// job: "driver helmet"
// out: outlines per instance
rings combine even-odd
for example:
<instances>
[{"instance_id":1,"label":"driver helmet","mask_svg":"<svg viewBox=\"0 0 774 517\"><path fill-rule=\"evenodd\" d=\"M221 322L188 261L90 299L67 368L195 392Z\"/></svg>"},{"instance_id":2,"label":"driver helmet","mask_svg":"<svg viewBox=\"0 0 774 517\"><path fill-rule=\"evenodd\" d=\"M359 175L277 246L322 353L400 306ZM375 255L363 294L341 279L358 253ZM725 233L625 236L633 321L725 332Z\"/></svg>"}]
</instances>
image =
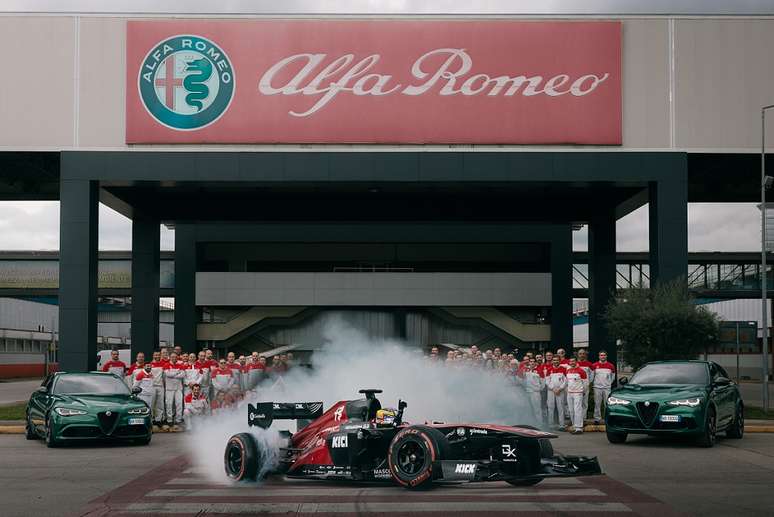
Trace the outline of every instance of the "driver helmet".
<instances>
[{"instance_id":1,"label":"driver helmet","mask_svg":"<svg viewBox=\"0 0 774 517\"><path fill-rule=\"evenodd\" d=\"M393 408L384 408L377 410L375 421L376 424L393 424L397 415L397 411Z\"/></svg>"}]
</instances>

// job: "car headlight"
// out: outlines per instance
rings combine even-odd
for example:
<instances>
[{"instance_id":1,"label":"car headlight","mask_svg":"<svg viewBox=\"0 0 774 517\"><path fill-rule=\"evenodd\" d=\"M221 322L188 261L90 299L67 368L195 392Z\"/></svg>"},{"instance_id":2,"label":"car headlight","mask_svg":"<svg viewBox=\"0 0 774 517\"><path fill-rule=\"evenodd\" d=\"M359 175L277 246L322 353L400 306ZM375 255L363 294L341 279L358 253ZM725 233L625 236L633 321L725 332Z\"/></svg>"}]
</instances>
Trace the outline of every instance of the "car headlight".
<instances>
[{"instance_id":1,"label":"car headlight","mask_svg":"<svg viewBox=\"0 0 774 517\"><path fill-rule=\"evenodd\" d=\"M131 415L146 415L150 414L150 409L147 407L139 407L137 408L133 408L128 410L127 413Z\"/></svg>"},{"instance_id":2,"label":"car headlight","mask_svg":"<svg viewBox=\"0 0 774 517\"><path fill-rule=\"evenodd\" d=\"M623 399L618 398L613 396L610 396L607 401L608 406L619 405L627 405L631 404L631 401Z\"/></svg>"},{"instance_id":3,"label":"car headlight","mask_svg":"<svg viewBox=\"0 0 774 517\"><path fill-rule=\"evenodd\" d=\"M76 409L57 407L59 408L55 408L55 412L61 416L67 416L86 415L87 411Z\"/></svg>"},{"instance_id":4,"label":"car headlight","mask_svg":"<svg viewBox=\"0 0 774 517\"><path fill-rule=\"evenodd\" d=\"M701 398L697 398L685 399L669 401L668 404L674 406L682 406L695 407L701 404Z\"/></svg>"}]
</instances>

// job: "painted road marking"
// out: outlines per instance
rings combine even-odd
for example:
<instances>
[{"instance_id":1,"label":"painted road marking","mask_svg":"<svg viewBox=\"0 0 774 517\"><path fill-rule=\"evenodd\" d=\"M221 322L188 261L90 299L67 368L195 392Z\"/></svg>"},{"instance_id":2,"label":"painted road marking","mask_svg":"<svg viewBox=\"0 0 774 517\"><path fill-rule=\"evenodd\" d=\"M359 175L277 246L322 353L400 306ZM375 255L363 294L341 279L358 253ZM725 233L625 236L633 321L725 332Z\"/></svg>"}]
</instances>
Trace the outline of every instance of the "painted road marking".
<instances>
[{"instance_id":1,"label":"painted road marking","mask_svg":"<svg viewBox=\"0 0 774 517\"><path fill-rule=\"evenodd\" d=\"M631 512L631 509L622 503L602 502L598 503L580 502L494 502L490 501L470 502L446 502L440 501L428 502L378 502L359 501L344 503L233 503L229 502L191 503L132 503L122 511L131 512L173 514L177 513L194 514L222 513L229 514L282 513L393 513L436 512L510 512Z\"/></svg>"},{"instance_id":2,"label":"painted road marking","mask_svg":"<svg viewBox=\"0 0 774 517\"><path fill-rule=\"evenodd\" d=\"M261 486L247 486L207 489L159 489L151 491L145 497L189 497L214 498L239 496L266 497L304 496L313 497L363 496L408 497L434 497L441 498L458 495L469 497L477 497L494 496L498 497L525 496L539 496L543 497L556 496L605 496L605 493L597 489L546 489L505 487L483 491L477 491L474 495L467 491L464 495L448 490L437 490L421 492L409 492L401 487L353 488L326 488L312 489L300 488L263 490Z\"/></svg>"}]
</instances>

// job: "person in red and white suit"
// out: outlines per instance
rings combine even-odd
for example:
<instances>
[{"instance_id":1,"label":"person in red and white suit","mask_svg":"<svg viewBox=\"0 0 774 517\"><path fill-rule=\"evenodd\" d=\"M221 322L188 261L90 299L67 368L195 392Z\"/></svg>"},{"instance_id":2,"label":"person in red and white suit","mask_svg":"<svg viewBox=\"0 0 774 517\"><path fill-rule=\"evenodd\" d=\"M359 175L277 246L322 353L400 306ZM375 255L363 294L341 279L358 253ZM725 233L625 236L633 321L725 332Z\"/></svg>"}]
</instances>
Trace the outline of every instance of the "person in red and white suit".
<instances>
[{"instance_id":1,"label":"person in red and white suit","mask_svg":"<svg viewBox=\"0 0 774 517\"><path fill-rule=\"evenodd\" d=\"M202 392L199 384L193 384L191 387L191 391L185 398L185 407L184 414L187 425L191 425L194 418L200 416L208 415L210 411L210 405L207 399Z\"/></svg>"},{"instance_id":2,"label":"person in red and white suit","mask_svg":"<svg viewBox=\"0 0 774 517\"><path fill-rule=\"evenodd\" d=\"M173 431L179 430L178 424L182 422L183 418L183 387L185 376L186 364L179 360L176 352L170 353L170 359L164 371L165 379L165 398L166 420L167 424L171 426Z\"/></svg>"},{"instance_id":3,"label":"person in red and white suit","mask_svg":"<svg viewBox=\"0 0 774 517\"><path fill-rule=\"evenodd\" d=\"M231 367L230 369L228 366L225 359L220 359L219 366L213 373L212 378L212 382L215 394L215 398L217 400L219 393L228 394L235 382Z\"/></svg>"},{"instance_id":4,"label":"person in red and white suit","mask_svg":"<svg viewBox=\"0 0 774 517\"><path fill-rule=\"evenodd\" d=\"M229 352L227 355L227 359L226 366L231 370L234 381L231 388L237 388L240 392L242 389L242 374L243 370L241 365L236 359L235 352Z\"/></svg>"},{"instance_id":5,"label":"person in red and white suit","mask_svg":"<svg viewBox=\"0 0 774 517\"><path fill-rule=\"evenodd\" d=\"M186 364L184 384L184 396L190 395L193 385L198 385L201 393L201 386L204 376L204 369L199 366L197 366L196 355L192 353L189 356Z\"/></svg>"},{"instance_id":6,"label":"person in red and white suit","mask_svg":"<svg viewBox=\"0 0 774 517\"><path fill-rule=\"evenodd\" d=\"M537 369L540 373L544 379L544 386L542 394L542 407L544 415L542 419L548 422L547 392L546 382L549 370L553 367L552 365L553 353L549 351L545 351L544 358L543 362L537 365Z\"/></svg>"},{"instance_id":7,"label":"person in red and white suit","mask_svg":"<svg viewBox=\"0 0 774 517\"><path fill-rule=\"evenodd\" d=\"M133 371L131 389L140 388L141 392L138 394L138 398L144 401L152 411L155 405L156 392L154 384L154 374L150 363L145 363L141 366Z\"/></svg>"},{"instance_id":8,"label":"person in red and white suit","mask_svg":"<svg viewBox=\"0 0 774 517\"><path fill-rule=\"evenodd\" d=\"M587 382L583 400L583 411L584 419L588 412L589 397L591 385L592 385L594 376L593 363L588 360L588 351L584 348L580 348L577 353L578 363L577 361L578 366L584 370L587 376Z\"/></svg>"},{"instance_id":9,"label":"person in red and white suit","mask_svg":"<svg viewBox=\"0 0 774 517\"><path fill-rule=\"evenodd\" d=\"M136 356L136 362L128 367L125 374L125 378L127 385L131 388L133 385L134 378L134 374L139 370L143 370L145 363L145 356L143 352L138 352Z\"/></svg>"},{"instance_id":10,"label":"person in red and white suit","mask_svg":"<svg viewBox=\"0 0 774 517\"><path fill-rule=\"evenodd\" d=\"M150 364L153 372L153 388L155 392L153 400L153 406L151 406L154 424L157 428L153 431L158 431L164 420L164 400L165 396L164 387L164 371L167 367L169 363L163 359L160 351L153 352L153 359Z\"/></svg>"},{"instance_id":11,"label":"person in red and white suit","mask_svg":"<svg viewBox=\"0 0 774 517\"><path fill-rule=\"evenodd\" d=\"M202 378L200 384L202 394L210 400L211 394L211 369L204 351L200 351L196 361L193 366L202 372Z\"/></svg>"},{"instance_id":12,"label":"person in red and white suit","mask_svg":"<svg viewBox=\"0 0 774 517\"><path fill-rule=\"evenodd\" d=\"M545 379L547 389L548 423L559 429L564 429L567 380L565 373L567 369L560 367L560 357L557 355L552 358L552 364ZM554 422L554 410L557 415L557 420Z\"/></svg>"},{"instance_id":13,"label":"person in red and white suit","mask_svg":"<svg viewBox=\"0 0 774 517\"><path fill-rule=\"evenodd\" d=\"M112 373L118 376L119 378L124 379L127 368L126 364L122 361L119 360L119 354L118 350L111 350L111 359L102 366L101 372L107 372Z\"/></svg>"},{"instance_id":14,"label":"person in red and white suit","mask_svg":"<svg viewBox=\"0 0 774 517\"><path fill-rule=\"evenodd\" d=\"M579 434L583 432L584 419L583 406L583 398L586 392L588 381L587 375L583 369L579 367L576 358L570 357L568 364L569 366L566 371L567 385L567 397L573 429L572 434Z\"/></svg>"},{"instance_id":15,"label":"person in red and white suit","mask_svg":"<svg viewBox=\"0 0 774 517\"><path fill-rule=\"evenodd\" d=\"M594 416L595 423L600 423L602 416L602 403L606 404L611 390L612 385L616 377L616 367L614 363L607 361L607 353L601 350L598 355L599 360L592 365L594 373L593 386L595 399Z\"/></svg>"},{"instance_id":16,"label":"person in red and white suit","mask_svg":"<svg viewBox=\"0 0 774 517\"><path fill-rule=\"evenodd\" d=\"M534 417L538 425L542 425L543 420L542 409L542 395L545 384L545 380L534 359L530 358L525 368L522 373L522 380L525 391L529 399L533 412Z\"/></svg>"}]
</instances>

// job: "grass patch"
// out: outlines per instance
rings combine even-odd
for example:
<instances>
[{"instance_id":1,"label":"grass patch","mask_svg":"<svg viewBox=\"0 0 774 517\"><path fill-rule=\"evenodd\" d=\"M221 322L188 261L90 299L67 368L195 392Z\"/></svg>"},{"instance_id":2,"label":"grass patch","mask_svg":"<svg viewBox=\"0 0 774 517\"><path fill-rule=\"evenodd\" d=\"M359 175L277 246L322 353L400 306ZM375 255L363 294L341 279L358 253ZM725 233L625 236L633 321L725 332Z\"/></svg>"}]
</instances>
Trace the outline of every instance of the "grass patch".
<instances>
[{"instance_id":1,"label":"grass patch","mask_svg":"<svg viewBox=\"0 0 774 517\"><path fill-rule=\"evenodd\" d=\"M750 419L757 420L774 420L774 410L770 410L766 413L762 408L756 407L746 406L744 413L745 419L750 420Z\"/></svg>"},{"instance_id":2,"label":"grass patch","mask_svg":"<svg viewBox=\"0 0 774 517\"><path fill-rule=\"evenodd\" d=\"M4 406L0 407L0 420L23 420L25 417L26 403L21 403L16 405Z\"/></svg>"}]
</instances>

